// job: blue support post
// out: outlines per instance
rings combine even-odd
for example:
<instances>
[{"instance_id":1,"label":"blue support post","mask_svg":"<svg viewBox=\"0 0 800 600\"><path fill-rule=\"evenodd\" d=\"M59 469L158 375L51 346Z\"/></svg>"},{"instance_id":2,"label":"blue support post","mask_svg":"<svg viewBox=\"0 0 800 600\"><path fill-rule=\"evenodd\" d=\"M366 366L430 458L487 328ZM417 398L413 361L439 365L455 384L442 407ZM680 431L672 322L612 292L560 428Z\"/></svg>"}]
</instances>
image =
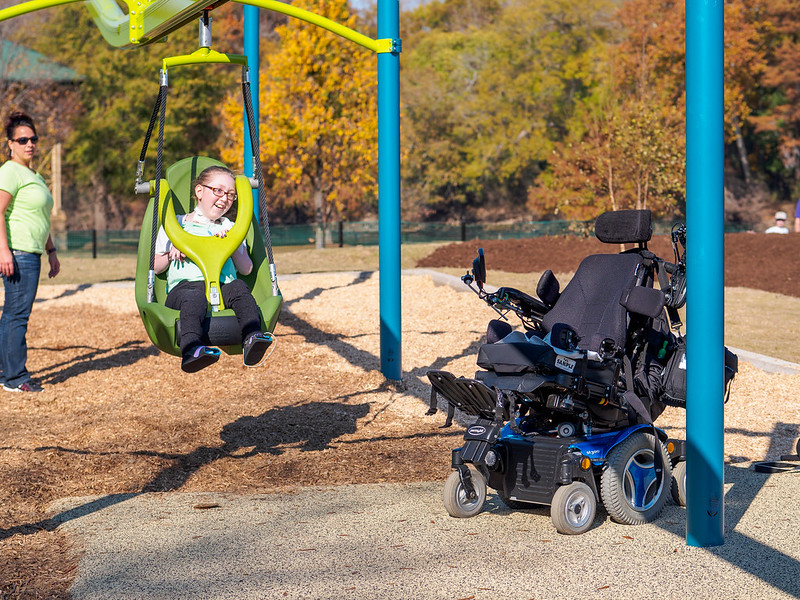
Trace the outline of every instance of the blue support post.
<instances>
[{"instance_id":1,"label":"blue support post","mask_svg":"<svg viewBox=\"0 0 800 600\"><path fill-rule=\"evenodd\" d=\"M259 19L259 7L244 5L243 10L243 53L247 56L250 73L250 85L252 97L252 105L256 132L258 136L259 124L259 75L260 59L259 54L260 42ZM246 112L243 119L244 129L244 142L243 163L245 176L254 177L253 166L253 156ZM254 217L258 222L259 216L259 199L258 190L253 190L253 207Z\"/></svg>"},{"instance_id":2,"label":"blue support post","mask_svg":"<svg viewBox=\"0 0 800 600\"><path fill-rule=\"evenodd\" d=\"M687 545L702 547L724 544L723 438L724 434L723 402L724 390L724 230L723 83L723 2L719 0L686 0L687 200L687 472Z\"/></svg>"},{"instance_id":3,"label":"blue support post","mask_svg":"<svg viewBox=\"0 0 800 600\"><path fill-rule=\"evenodd\" d=\"M378 140L379 162L379 242L380 306L380 337L381 371L387 379L398 380L402 379L401 341L400 184L399 61L399 46L396 52L378 52ZM399 0L377 0L377 39L390 39L399 41Z\"/></svg>"}]
</instances>

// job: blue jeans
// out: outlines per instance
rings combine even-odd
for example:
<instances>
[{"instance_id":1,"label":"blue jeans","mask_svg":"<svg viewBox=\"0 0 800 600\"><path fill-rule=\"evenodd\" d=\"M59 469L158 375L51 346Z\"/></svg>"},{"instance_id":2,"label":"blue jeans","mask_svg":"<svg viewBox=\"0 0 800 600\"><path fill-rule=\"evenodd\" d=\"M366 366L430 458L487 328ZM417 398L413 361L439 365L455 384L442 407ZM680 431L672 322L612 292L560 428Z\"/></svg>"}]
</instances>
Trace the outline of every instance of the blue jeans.
<instances>
[{"instance_id":1,"label":"blue jeans","mask_svg":"<svg viewBox=\"0 0 800 600\"><path fill-rule=\"evenodd\" d=\"M14 273L11 277L3 277L5 296L4 306L0 322L0 354L6 386L15 387L31 380L30 376L26 368L27 354L26 336L29 319L38 288L41 265L41 255L18 251L13 251Z\"/></svg>"}]
</instances>

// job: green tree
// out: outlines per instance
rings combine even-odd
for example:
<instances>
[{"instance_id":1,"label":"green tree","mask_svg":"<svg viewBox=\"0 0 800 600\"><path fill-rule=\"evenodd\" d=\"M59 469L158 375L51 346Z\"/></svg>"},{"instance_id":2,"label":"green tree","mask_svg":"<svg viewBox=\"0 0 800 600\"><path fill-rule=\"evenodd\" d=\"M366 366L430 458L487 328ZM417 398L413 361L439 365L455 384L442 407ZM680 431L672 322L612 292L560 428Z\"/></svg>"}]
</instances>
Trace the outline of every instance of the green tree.
<instances>
[{"instance_id":1,"label":"green tree","mask_svg":"<svg viewBox=\"0 0 800 600\"><path fill-rule=\"evenodd\" d=\"M317 225L316 246L323 247L328 225L333 219L359 215L376 197L377 153L377 135L376 60L373 54L330 32L299 20L293 19L275 29L280 41L278 49L267 55L261 78L262 88L260 103L261 122L259 134L262 166L273 190L273 201L278 200L283 204L302 203ZM356 17L349 14L346 0L303 0L293 4L357 30ZM225 109L230 129L241 125L241 116L229 104ZM233 144L224 155L231 161L241 154L241 145Z\"/></svg>"}]
</instances>

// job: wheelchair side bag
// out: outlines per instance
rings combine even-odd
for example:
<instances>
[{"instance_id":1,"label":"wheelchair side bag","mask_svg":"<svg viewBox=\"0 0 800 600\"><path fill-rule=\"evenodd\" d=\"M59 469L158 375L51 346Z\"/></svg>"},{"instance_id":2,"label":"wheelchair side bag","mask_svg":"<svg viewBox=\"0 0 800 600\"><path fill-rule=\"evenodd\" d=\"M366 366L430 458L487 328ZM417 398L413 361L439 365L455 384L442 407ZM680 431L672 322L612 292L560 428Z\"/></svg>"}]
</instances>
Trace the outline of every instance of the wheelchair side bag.
<instances>
[{"instance_id":1,"label":"wheelchair side bag","mask_svg":"<svg viewBox=\"0 0 800 600\"><path fill-rule=\"evenodd\" d=\"M687 391L686 386L686 339L677 337L675 348L666 365L662 374L663 390L661 400L668 405L682 408L686 408ZM726 403L730 392L730 384L738 370L738 357L725 347L725 401Z\"/></svg>"}]
</instances>

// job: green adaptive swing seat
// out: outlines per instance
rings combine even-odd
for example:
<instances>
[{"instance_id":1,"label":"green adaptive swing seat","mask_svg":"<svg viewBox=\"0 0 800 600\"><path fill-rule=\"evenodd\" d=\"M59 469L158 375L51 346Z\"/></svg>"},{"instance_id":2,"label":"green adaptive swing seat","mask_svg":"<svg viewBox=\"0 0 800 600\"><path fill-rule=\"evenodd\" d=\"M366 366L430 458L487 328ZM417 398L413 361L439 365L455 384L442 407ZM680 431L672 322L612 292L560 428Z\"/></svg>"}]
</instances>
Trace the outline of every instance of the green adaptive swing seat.
<instances>
[{"instance_id":1,"label":"green adaptive swing seat","mask_svg":"<svg viewBox=\"0 0 800 600\"><path fill-rule=\"evenodd\" d=\"M236 188L239 199L237 219L233 227L225 238L195 236L184 232L175 219L175 214L187 214L193 209L191 184L206 167L226 165L212 158L195 156L178 161L166 169L166 180L162 179L159 186L159 224L163 225L174 245L195 262L206 275L206 292L213 297L222 265L227 258L245 238L254 269L248 276L239 275L248 285L260 310L262 331L273 332L282 304L282 296L273 294L270 267L261 230L252 223L252 190L249 180L243 176L236 176ZM154 200L151 196L144 218L139 240L135 284L135 298L144 326L153 344L164 352L179 356L179 312L164 305L166 298L166 271L154 277L154 302L148 302L148 281L150 262ZM229 354L241 354L241 333L234 312L221 306L219 310L212 313L210 306L204 326L204 344L217 347ZM151 192L155 187L151 181Z\"/></svg>"}]
</instances>

